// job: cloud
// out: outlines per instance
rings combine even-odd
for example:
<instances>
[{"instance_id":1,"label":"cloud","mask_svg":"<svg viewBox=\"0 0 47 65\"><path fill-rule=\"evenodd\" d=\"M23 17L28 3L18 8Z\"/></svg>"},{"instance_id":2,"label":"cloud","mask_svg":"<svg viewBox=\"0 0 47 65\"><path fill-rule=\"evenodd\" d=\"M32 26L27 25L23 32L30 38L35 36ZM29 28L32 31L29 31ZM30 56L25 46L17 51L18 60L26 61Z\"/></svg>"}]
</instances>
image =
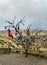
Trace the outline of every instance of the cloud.
<instances>
[{"instance_id":1,"label":"cloud","mask_svg":"<svg viewBox=\"0 0 47 65\"><path fill-rule=\"evenodd\" d=\"M27 18L27 21L29 17L31 21L33 19L32 25L33 24L32 26L34 29L34 27L38 28L36 27L40 26L40 23L42 28L43 28L43 25L42 24L46 23L47 24L46 20L47 22L47 0L1 0L0 3L0 21L10 20L13 20L14 16L18 16L16 17L20 19L24 16L28 17ZM4 20L2 20L2 19L3 19ZM47 28L47 27L46 26L46 28Z\"/></svg>"}]
</instances>

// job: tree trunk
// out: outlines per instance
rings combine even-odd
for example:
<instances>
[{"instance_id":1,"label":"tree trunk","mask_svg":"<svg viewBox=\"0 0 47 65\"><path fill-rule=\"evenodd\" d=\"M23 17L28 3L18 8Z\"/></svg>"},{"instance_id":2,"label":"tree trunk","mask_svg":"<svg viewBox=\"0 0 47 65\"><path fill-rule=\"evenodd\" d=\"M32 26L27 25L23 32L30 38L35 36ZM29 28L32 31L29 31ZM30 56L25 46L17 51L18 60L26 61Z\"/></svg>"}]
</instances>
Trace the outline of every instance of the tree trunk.
<instances>
[{"instance_id":1,"label":"tree trunk","mask_svg":"<svg viewBox=\"0 0 47 65\"><path fill-rule=\"evenodd\" d=\"M28 50L25 50L25 51L26 56L24 57L28 57Z\"/></svg>"}]
</instances>

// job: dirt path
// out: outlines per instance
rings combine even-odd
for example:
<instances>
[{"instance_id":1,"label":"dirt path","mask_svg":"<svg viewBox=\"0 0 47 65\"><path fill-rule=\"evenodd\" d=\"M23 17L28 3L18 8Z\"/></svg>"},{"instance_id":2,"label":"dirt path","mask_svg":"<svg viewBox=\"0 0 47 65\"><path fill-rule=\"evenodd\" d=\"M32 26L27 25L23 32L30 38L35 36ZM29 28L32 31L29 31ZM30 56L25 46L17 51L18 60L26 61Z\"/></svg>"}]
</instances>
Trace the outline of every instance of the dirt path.
<instances>
[{"instance_id":1,"label":"dirt path","mask_svg":"<svg viewBox=\"0 0 47 65\"><path fill-rule=\"evenodd\" d=\"M47 65L47 59L44 59L31 56L27 58L23 55L19 54L1 54L0 57L0 65Z\"/></svg>"}]
</instances>

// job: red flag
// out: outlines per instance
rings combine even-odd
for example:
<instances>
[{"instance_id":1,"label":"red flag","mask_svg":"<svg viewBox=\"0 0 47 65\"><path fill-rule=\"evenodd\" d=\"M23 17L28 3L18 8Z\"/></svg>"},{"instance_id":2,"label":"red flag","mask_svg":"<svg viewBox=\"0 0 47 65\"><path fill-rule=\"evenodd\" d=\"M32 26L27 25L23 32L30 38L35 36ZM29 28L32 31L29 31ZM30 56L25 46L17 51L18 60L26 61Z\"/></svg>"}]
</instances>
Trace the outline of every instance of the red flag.
<instances>
[{"instance_id":1,"label":"red flag","mask_svg":"<svg viewBox=\"0 0 47 65\"><path fill-rule=\"evenodd\" d=\"M11 37L13 40L13 36L12 33L10 29L8 29L8 37Z\"/></svg>"}]
</instances>

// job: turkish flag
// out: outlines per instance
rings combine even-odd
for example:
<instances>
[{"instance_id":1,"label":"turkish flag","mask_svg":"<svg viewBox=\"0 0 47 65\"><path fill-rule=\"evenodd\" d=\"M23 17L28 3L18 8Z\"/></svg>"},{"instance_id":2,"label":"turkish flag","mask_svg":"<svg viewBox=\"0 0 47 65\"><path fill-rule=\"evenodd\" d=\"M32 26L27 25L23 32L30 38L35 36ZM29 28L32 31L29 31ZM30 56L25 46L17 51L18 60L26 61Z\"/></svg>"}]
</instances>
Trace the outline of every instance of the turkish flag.
<instances>
[{"instance_id":1,"label":"turkish flag","mask_svg":"<svg viewBox=\"0 0 47 65\"><path fill-rule=\"evenodd\" d=\"M10 29L8 29L8 37L11 37L13 40L13 36L12 33Z\"/></svg>"}]
</instances>

